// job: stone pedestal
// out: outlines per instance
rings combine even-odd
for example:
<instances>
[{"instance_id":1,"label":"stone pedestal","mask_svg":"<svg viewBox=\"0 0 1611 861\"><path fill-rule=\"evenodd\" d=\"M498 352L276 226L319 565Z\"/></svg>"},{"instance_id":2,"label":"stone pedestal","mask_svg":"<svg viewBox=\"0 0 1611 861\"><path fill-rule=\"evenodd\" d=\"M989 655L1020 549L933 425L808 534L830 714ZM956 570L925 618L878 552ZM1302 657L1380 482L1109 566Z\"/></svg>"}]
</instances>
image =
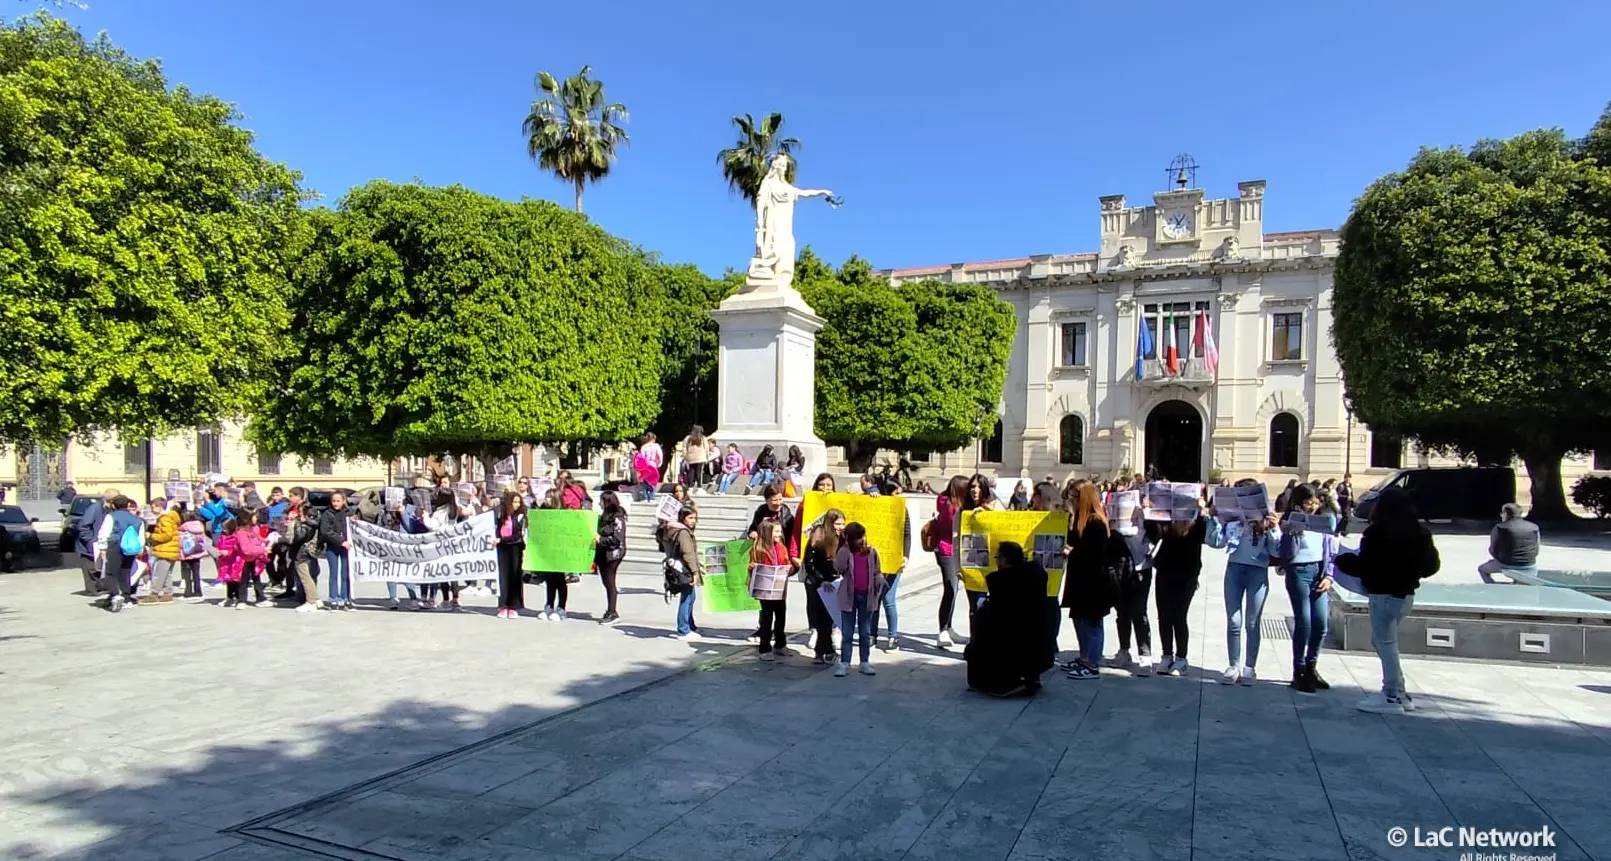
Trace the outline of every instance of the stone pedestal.
<instances>
[{"instance_id":1,"label":"stone pedestal","mask_svg":"<svg viewBox=\"0 0 1611 861\"><path fill-rule=\"evenodd\" d=\"M814 433L815 339L824 322L792 287L752 281L746 290L728 298L711 314L719 326L717 442L724 446L736 442L747 459L753 459L765 444L773 445L780 465L784 462L789 445L799 446L806 457L807 481L826 468L826 445Z\"/></svg>"}]
</instances>

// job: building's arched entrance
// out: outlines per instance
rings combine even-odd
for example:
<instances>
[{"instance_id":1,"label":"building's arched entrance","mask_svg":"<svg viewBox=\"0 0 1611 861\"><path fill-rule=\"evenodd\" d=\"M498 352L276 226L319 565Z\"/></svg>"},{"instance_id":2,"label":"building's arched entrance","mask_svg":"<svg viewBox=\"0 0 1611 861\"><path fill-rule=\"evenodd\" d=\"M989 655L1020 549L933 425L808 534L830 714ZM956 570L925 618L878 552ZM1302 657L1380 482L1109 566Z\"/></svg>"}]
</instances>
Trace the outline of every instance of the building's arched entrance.
<instances>
[{"instance_id":1,"label":"building's arched entrance","mask_svg":"<svg viewBox=\"0 0 1611 861\"><path fill-rule=\"evenodd\" d=\"M1152 409L1145 422L1145 463L1142 467L1144 474L1152 475L1155 469L1157 475L1170 481L1201 481L1203 425L1201 415L1192 405L1179 400L1169 400Z\"/></svg>"}]
</instances>

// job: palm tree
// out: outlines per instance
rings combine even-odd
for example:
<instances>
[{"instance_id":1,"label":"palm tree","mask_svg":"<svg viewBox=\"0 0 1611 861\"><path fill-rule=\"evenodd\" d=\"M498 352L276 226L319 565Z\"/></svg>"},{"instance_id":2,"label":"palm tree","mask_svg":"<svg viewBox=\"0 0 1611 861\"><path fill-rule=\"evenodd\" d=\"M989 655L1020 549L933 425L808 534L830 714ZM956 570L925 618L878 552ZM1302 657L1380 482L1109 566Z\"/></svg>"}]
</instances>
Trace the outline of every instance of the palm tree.
<instances>
[{"instance_id":1,"label":"palm tree","mask_svg":"<svg viewBox=\"0 0 1611 861\"><path fill-rule=\"evenodd\" d=\"M774 112L765 116L758 125L750 114L731 119L740 134L735 146L721 150L718 154L718 162L730 188L739 192L755 207L759 189L773 157L779 154L792 156L785 177L791 183L795 181L796 167L792 155L801 145L797 139L777 136L784 121L783 114Z\"/></svg>"},{"instance_id":2,"label":"palm tree","mask_svg":"<svg viewBox=\"0 0 1611 861\"><path fill-rule=\"evenodd\" d=\"M547 71L539 72L535 80L538 92L523 123L529 157L558 178L574 185L576 210L581 213L584 184L604 178L609 172L618 147L629 142L623 126L629 119L627 110L620 103L605 103L603 83L590 78L590 66L584 65L578 74L559 82Z\"/></svg>"}]
</instances>

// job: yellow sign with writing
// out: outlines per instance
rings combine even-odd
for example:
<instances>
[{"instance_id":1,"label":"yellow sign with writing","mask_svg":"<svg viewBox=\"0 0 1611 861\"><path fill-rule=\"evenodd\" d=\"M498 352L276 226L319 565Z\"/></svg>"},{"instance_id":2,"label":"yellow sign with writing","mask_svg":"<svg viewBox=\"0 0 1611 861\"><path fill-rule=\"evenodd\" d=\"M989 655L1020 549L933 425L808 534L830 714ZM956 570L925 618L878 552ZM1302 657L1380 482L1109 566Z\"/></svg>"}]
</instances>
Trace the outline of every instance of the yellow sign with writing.
<instances>
[{"instance_id":1,"label":"yellow sign with writing","mask_svg":"<svg viewBox=\"0 0 1611 861\"><path fill-rule=\"evenodd\" d=\"M1060 593L1065 561L1064 548L1068 526L1068 512L1004 511L972 510L962 513L960 524L960 542L956 548L965 589L974 592L986 592L986 575L995 570L995 553L1002 542L1014 542L1022 546L1028 558L1040 563L1048 572L1048 595L1055 598Z\"/></svg>"},{"instance_id":2,"label":"yellow sign with writing","mask_svg":"<svg viewBox=\"0 0 1611 861\"><path fill-rule=\"evenodd\" d=\"M866 529L869 544L878 550L883 570L888 574L903 570L906 564L905 555L904 528L907 510L904 498L893 496L872 496L854 493L808 491L805 497L803 511L804 527L814 523L828 510L836 509L844 513L847 523L859 523Z\"/></svg>"}]
</instances>

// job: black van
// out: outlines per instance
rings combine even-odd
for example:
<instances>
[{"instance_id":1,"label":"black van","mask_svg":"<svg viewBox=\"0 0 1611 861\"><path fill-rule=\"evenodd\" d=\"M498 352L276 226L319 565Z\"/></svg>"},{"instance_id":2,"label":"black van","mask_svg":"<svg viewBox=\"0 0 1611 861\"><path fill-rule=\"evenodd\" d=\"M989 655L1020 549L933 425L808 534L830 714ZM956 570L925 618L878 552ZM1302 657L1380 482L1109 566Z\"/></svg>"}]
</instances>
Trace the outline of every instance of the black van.
<instances>
[{"instance_id":1,"label":"black van","mask_svg":"<svg viewBox=\"0 0 1611 861\"><path fill-rule=\"evenodd\" d=\"M1387 487L1399 487L1408 493L1419 517L1424 520L1461 520L1496 521L1504 504L1516 501L1516 478L1514 470L1508 467L1452 467L1448 468L1415 468L1396 470L1358 498L1352 517L1368 521L1378 495Z\"/></svg>"}]
</instances>

